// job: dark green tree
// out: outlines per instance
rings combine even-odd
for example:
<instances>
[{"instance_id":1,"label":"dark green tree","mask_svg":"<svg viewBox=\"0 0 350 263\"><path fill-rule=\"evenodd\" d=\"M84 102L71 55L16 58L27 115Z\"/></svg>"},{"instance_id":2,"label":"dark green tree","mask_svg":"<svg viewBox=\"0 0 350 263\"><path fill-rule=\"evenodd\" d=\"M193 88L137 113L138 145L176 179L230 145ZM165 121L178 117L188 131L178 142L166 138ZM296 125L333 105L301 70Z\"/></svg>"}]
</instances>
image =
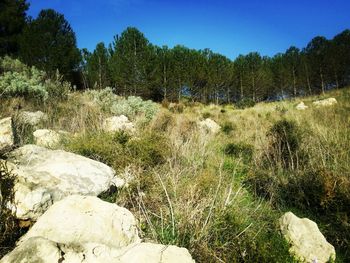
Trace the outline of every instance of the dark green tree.
<instances>
[{"instance_id":1,"label":"dark green tree","mask_svg":"<svg viewBox=\"0 0 350 263\"><path fill-rule=\"evenodd\" d=\"M110 69L112 73L112 79L117 91L118 91L126 95L143 95L146 97L151 95L149 77L154 69L153 59L156 57L153 55L154 49L142 33L136 28L128 27L120 36L116 36L112 45L112 54L110 66Z\"/></svg>"},{"instance_id":2,"label":"dark green tree","mask_svg":"<svg viewBox=\"0 0 350 263\"><path fill-rule=\"evenodd\" d=\"M19 37L26 23L26 11L28 10L29 4L24 0L0 0L0 56L9 55L18 55L19 46L18 41L19 41Z\"/></svg>"},{"instance_id":3,"label":"dark green tree","mask_svg":"<svg viewBox=\"0 0 350 263\"><path fill-rule=\"evenodd\" d=\"M80 61L80 53L77 47L75 34L70 25L63 15L51 9L47 10L42 10L36 19L29 22L25 28L22 36L20 39L20 56L24 63L32 66L33 65L45 71L51 75L55 74L56 69L68 79L72 77L74 71L78 68Z\"/></svg>"},{"instance_id":4,"label":"dark green tree","mask_svg":"<svg viewBox=\"0 0 350 263\"><path fill-rule=\"evenodd\" d=\"M91 87L94 87L100 89L107 87L110 83L109 62L110 58L109 53L103 42L98 43L93 53L91 54L87 54L86 59L87 59L86 63L86 67L88 79Z\"/></svg>"}]
</instances>

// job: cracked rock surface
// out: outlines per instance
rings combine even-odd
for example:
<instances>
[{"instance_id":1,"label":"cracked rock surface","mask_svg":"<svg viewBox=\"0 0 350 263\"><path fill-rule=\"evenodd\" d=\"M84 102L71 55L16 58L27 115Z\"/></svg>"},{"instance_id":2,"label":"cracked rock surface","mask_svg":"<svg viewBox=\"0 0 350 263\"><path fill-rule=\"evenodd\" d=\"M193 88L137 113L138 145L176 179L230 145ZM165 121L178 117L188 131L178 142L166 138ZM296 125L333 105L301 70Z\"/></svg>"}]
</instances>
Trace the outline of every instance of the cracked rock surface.
<instances>
[{"instance_id":1,"label":"cracked rock surface","mask_svg":"<svg viewBox=\"0 0 350 263\"><path fill-rule=\"evenodd\" d=\"M28 233L21 238L15 249L0 260L0 263L7 263L24 262L29 263L40 262L44 263L59 262L73 263L77 262L94 263L103 263L107 262L114 263L143 263L175 263L179 262L186 263L190 263L194 262L187 249L174 246L167 246L158 244L146 243L141 243L138 233L135 219L131 212L126 209L110 203L105 202L96 197L90 197L74 195L59 201L53 205L45 212L28 232Z\"/></svg>"}]
</instances>

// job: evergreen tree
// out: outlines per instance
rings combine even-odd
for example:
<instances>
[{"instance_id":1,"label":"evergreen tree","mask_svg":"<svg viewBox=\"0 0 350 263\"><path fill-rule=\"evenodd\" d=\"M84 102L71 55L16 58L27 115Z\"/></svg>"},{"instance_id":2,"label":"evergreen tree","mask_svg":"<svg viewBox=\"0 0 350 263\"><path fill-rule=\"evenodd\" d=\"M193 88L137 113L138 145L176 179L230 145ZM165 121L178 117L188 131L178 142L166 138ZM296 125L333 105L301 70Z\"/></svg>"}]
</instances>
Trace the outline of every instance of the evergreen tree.
<instances>
[{"instance_id":1,"label":"evergreen tree","mask_svg":"<svg viewBox=\"0 0 350 263\"><path fill-rule=\"evenodd\" d=\"M100 89L107 87L110 83L109 64L110 57L107 49L102 41L101 43L98 43L93 53L86 56L87 61L86 62L86 67L88 79L91 86Z\"/></svg>"},{"instance_id":2,"label":"evergreen tree","mask_svg":"<svg viewBox=\"0 0 350 263\"><path fill-rule=\"evenodd\" d=\"M51 9L40 11L37 19L30 21L23 31L23 35L20 39L20 57L26 64L35 66L51 74L55 74L56 70L57 70L67 78L71 78L73 71L78 68L80 60L80 53L76 45L76 37L70 25L64 17L63 15Z\"/></svg>"},{"instance_id":3,"label":"evergreen tree","mask_svg":"<svg viewBox=\"0 0 350 263\"><path fill-rule=\"evenodd\" d=\"M19 41L19 37L26 23L26 11L28 10L29 4L24 0L0 0L0 56L9 55L18 55L19 46L18 41Z\"/></svg>"}]
</instances>

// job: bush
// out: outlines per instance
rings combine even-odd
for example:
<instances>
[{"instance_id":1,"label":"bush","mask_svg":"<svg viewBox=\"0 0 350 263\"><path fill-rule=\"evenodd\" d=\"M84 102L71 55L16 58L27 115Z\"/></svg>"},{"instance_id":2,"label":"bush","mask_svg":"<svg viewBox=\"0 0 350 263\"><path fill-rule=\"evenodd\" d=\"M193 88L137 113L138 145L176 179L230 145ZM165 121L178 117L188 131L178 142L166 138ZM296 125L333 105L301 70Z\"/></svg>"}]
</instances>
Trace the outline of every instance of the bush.
<instances>
[{"instance_id":1,"label":"bush","mask_svg":"<svg viewBox=\"0 0 350 263\"><path fill-rule=\"evenodd\" d=\"M203 112L205 113L202 113L202 117L205 119L210 118L211 117L211 113L207 112Z\"/></svg>"},{"instance_id":2,"label":"bush","mask_svg":"<svg viewBox=\"0 0 350 263\"><path fill-rule=\"evenodd\" d=\"M125 115L130 119L134 119L138 116L143 115L148 121L152 119L158 111L158 105L150 100L144 101L139 97L131 96L127 98L123 98L118 96L114 94L111 88L108 87L102 90L90 90L85 92L84 94L95 103L100 106L102 110L115 115Z\"/></svg>"},{"instance_id":3,"label":"bush","mask_svg":"<svg viewBox=\"0 0 350 263\"><path fill-rule=\"evenodd\" d=\"M74 138L66 142L66 149L73 152L104 163L112 167L116 170L122 170L127 166L131 164L139 166L146 169L153 167L164 162L170 153L169 147L165 137L155 133L146 133L138 138L130 138L130 136L123 132L118 132L114 134L102 133L91 133L82 135Z\"/></svg>"},{"instance_id":4,"label":"bush","mask_svg":"<svg viewBox=\"0 0 350 263\"><path fill-rule=\"evenodd\" d=\"M14 188L16 180L16 176L9 170L5 161L0 161L0 259L3 256L15 246L15 243L22 233L20 229L17 221L12 211L8 207L8 203L13 203L14 199Z\"/></svg>"},{"instance_id":5,"label":"bush","mask_svg":"<svg viewBox=\"0 0 350 263\"><path fill-rule=\"evenodd\" d=\"M294 169L298 167L300 159L301 160L305 161L306 156L302 154L301 146L303 134L299 126L293 121L283 119L275 123L270 130L267 135L270 139L269 159L272 160L274 165L279 166L283 168Z\"/></svg>"},{"instance_id":6,"label":"bush","mask_svg":"<svg viewBox=\"0 0 350 263\"><path fill-rule=\"evenodd\" d=\"M222 124L221 127L222 132L223 132L228 135L229 134L233 131L235 127L234 127L233 123L229 122L226 122Z\"/></svg>"},{"instance_id":7,"label":"bush","mask_svg":"<svg viewBox=\"0 0 350 263\"><path fill-rule=\"evenodd\" d=\"M243 143L228 143L224 148L224 150L223 150L226 155L232 156L237 158L241 157L248 161L252 159L253 153L253 147L254 146Z\"/></svg>"},{"instance_id":8,"label":"bush","mask_svg":"<svg viewBox=\"0 0 350 263\"><path fill-rule=\"evenodd\" d=\"M57 71L56 79L52 80L48 78L45 72L39 70L34 67L28 67L16 59L16 60L6 57L0 60L0 69L3 73L0 77L0 96L9 97L22 97L34 99L38 99L40 101L46 101L47 99L60 100L66 99L70 88L70 83L63 81L62 77Z\"/></svg>"},{"instance_id":9,"label":"bush","mask_svg":"<svg viewBox=\"0 0 350 263\"><path fill-rule=\"evenodd\" d=\"M246 99L243 99L237 102L235 105L238 109L243 109L247 108L252 107L256 104L255 101L249 98L244 98Z\"/></svg>"}]
</instances>

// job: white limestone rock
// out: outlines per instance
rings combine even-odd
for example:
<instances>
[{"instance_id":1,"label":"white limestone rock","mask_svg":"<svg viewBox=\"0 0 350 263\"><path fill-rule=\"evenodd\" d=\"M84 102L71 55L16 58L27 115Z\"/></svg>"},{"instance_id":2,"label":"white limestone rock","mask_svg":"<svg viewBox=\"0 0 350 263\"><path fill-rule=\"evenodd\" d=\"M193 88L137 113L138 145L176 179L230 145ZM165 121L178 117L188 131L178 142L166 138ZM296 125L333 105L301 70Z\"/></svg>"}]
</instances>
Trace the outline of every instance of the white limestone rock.
<instances>
[{"instance_id":1,"label":"white limestone rock","mask_svg":"<svg viewBox=\"0 0 350 263\"><path fill-rule=\"evenodd\" d=\"M296 107L297 110L304 110L308 108L309 107L305 105L304 102L300 102Z\"/></svg>"},{"instance_id":2,"label":"white limestone rock","mask_svg":"<svg viewBox=\"0 0 350 263\"><path fill-rule=\"evenodd\" d=\"M102 127L104 131L109 132L123 131L130 132L134 132L135 130L134 124L131 122L129 120L126 116L122 115L118 116L115 116L105 119Z\"/></svg>"},{"instance_id":3,"label":"white limestone rock","mask_svg":"<svg viewBox=\"0 0 350 263\"><path fill-rule=\"evenodd\" d=\"M281 231L283 235L287 241L291 245L290 252L299 260L303 262L312 263L316 262L321 263L325 263L332 259L335 260L336 255L334 247L328 242L319 230L316 223L306 218L299 218L291 212L287 212L280 218L279 222Z\"/></svg>"},{"instance_id":4,"label":"white limestone rock","mask_svg":"<svg viewBox=\"0 0 350 263\"><path fill-rule=\"evenodd\" d=\"M208 118L204 120L199 122L199 126L202 131L206 133L208 133L215 134L219 132L221 128L221 126L216 123L216 122L209 118Z\"/></svg>"},{"instance_id":5,"label":"white limestone rock","mask_svg":"<svg viewBox=\"0 0 350 263\"><path fill-rule=\"evenodd\" d=\"M36 126L42 121L43 121L47 120L48 116L44 113L40 111L33 112L25 111L21 111L18 116L18 121L23 124L28 124L35 127Z\"/></svg>"},{"instance_id":6,"label":"white limestone rock","mask_svg":"<svg viewBox=\"0 0 350 263\"><path fill-rule=\"evenodd\" d=\"M14 144L14 135L12 127L12 119L13 118L9 117L0 120L0 153L4 153L12 148Z\"/></svg>"},{"instance_id":7,"label":"white limestone rock","mask_svg":"<svg viewBox=\"0 0 350 263\"><path fill-rule=\"evenodd\" d=\"M318 107L327 106L331 106L335 104L337 104L337 100L334 98L330 98L326 99L320 100L313 102L314 107L315 106Z\"/></svg>"},{"instance_id":8,"label":"white limestone rock","mask_svg":"<svg viewBox=\"0 0 350 263\"><path fill-rule=\"evenodd\" d=\"M59 133L55 131L47 129L39 129L35 131L34 130L33 135L35 144L39 146L51 148L57 146L60 142L63 136Z\"/></svg>"},{"instance_id":9,"label":"white limestone rock","mask_svg":"<svg viewBox=\"0 0 350 263\"><path fill-rule=\"evenodd\" d=\"M102 163L71 153L61 150L51 150L34 145L27 145L17 149L9 154L9 161L17 164L13 172L17 174L18 180L15 186L15 196L16 214L17 218L24 220L35 220L42 214L55 202L62 199L67 196L75 194L91 196L96 196L110 188L116 180L114 170L108 166Z\"/></svg>"}]
</instances>

